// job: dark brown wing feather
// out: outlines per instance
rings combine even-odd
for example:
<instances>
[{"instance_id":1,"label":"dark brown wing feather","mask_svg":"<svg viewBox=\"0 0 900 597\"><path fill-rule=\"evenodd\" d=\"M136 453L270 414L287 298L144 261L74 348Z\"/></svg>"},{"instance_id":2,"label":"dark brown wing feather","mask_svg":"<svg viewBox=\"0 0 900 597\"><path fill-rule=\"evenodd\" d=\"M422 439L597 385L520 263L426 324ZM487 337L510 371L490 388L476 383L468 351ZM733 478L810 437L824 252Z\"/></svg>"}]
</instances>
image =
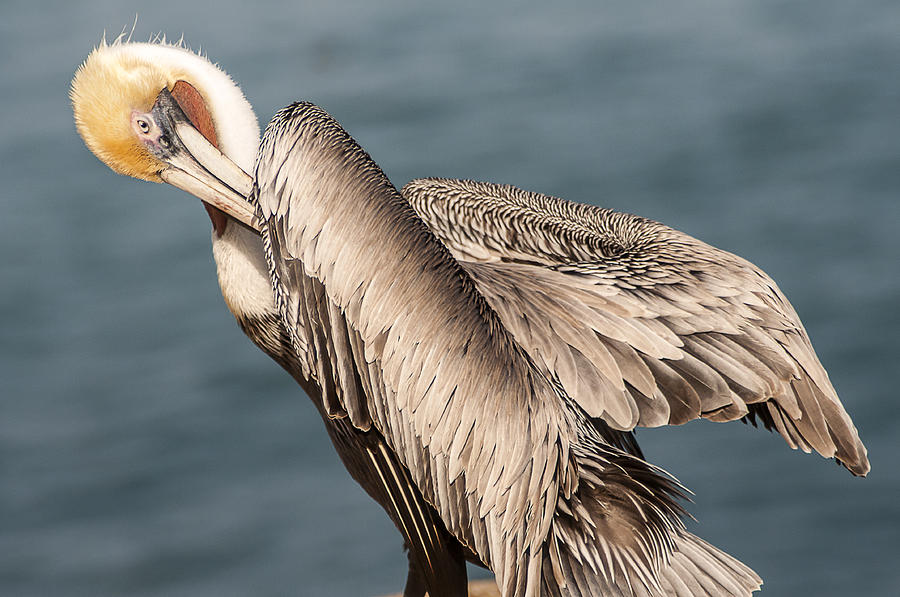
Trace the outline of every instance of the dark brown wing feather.
<instances>
[{"instance_id":1,"label":"dark brown wing feather","mask_svg":"<svg viewBox=\"0 0 900 597\"><path fill-rule=\"evenodd\" d=\"M682 423L700 417L722 422L750 416L782 434L791 447L835 458L855 474L864 476L869 469L866 451L814 351L797 314L773 281L753 264L651 220L528 192L509 186L448 179L422 179L409 182L401 193L465 268L508 329L542 369L557 375L564 388L592 417L601 417L615 429Z\"/></svg>"}]
</instances>

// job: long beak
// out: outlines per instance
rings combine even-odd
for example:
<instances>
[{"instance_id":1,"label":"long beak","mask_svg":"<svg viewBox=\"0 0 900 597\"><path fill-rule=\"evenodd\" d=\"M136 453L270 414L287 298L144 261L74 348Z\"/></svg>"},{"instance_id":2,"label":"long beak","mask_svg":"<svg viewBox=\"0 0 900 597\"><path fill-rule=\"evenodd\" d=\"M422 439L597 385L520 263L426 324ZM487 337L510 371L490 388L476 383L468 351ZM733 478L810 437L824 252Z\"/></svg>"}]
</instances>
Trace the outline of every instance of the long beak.
<instances>
[{"instance_id":1,"label":"long beak","mask_svg":"<svg viewBox=\"0 0 900 597\"><path fill-rule=\"evenodd\" d=\"M252 189L253 179L208 141L192 124L168 90L164 88L158 96L151 113L161 132L158 143L149 149L169 166L160 173L162 180L195 196L252 228L258 230L259 226L254 220L254 211L247 199Z\"/></svg>"}]
</instances>

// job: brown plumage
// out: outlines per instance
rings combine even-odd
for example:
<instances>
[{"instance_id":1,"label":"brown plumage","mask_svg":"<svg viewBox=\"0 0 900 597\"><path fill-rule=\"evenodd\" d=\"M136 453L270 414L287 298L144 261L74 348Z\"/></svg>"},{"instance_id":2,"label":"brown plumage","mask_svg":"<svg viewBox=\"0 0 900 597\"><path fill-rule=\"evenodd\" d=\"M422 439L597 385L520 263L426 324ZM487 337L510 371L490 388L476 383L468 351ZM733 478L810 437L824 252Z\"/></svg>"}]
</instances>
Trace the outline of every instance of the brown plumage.
<instances>
[{"instance_id":1,"label":"brown plumage","mask_svg":"<svg viewBox=\"0 0 900 597\"><path fill-rule=\"evenodd\" d=\"M266 130L252 179L231 162L248 169L258 135L252 111L227 75L196 55L168 46L119 43L97 49L76 76L72 95L80 131L94 152L119 172L172 183L205 200L214 223L213 248L224 298L247 336L292 374L312 399L347 470L391 517L411 550L405 597L459 597L466 594L466 559L493 569L503 597L574 595L748 595L762 583L750 568L683 530L680 484L644 460L631 432L636 426L676 425L701 416L716 421L749 420L779 431L791 446L835 458L857 475L868 472L866 453L788 301L765 274L746 261L650 220L492 184L438 179L413 180L399 193L379 168L333 118L311 103L295 104L279 112ZM176 92L187 84L194 100L186 110ZM119 98L99 112L92 106L94 97ZM105 114L130 120L105 129ZM135 86L134 71L151 80Z\"/></svg>"},{"instance_id":2,"label":"brown plumage","mask_svg":"<svg viewBox=\"0 0 900 597\"><path fill-rule=\"evenodd\" d=\"M828 378L794 309L771 278L748 261L648 219L532 193L505 185L441 179L423 179L407 183L402 192L422 218L461 263L511 333L545 371L557 375L566 391L591 417L599 417L618 430L682 423L700 417L721 421L757 418L783 435L790 446L834 458L858 476L870 470L865 449Z\"/></svg>"},{"instance_id":3,"label":"brown plumage","mask_svg":"<svg viewBox=\"0 0 900 597\"><path fill-rule=\"evenodd\" d=\"M278 308L296 352L321 389L322 407L330 418L351 422L359 432L377 431L451 535L495 572L503 595L661 594L683 581L698 590L707 581L718 593L747 594L759 581L749 569L684 531L679 520L679 487L659 470L610 444L610 430L570 397L547 368L541 369L505 325L503 317L479 291L479 280L451 254L359 146L327 114L311 104L297 104L278 113L263 137L251 201L255 203ZM439 561L445 556L431 552L428 560Z\"/></svg>"}]
</instances>

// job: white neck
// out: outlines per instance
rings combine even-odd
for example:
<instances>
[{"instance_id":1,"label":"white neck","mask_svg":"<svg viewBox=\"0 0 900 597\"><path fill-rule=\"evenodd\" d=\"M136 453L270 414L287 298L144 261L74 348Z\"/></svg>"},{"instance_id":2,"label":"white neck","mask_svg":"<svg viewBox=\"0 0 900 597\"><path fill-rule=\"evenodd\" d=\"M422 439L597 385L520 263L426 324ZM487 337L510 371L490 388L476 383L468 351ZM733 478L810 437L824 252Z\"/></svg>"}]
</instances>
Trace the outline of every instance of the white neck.
<instances>
[{"instance_id":1,"label":"white neck","mask_svg":"<svg viewBox=\"0 0 900 597\"><path fill-rule=\"evenodd\" d=\"M220 287L226 303L233 314L238 318L261 317L266 314L276 313L273 291L261 239L257 232L247 228L234 221L230 221L221 237L212 232L212 246Z\"/></svg>"}]
</instances>

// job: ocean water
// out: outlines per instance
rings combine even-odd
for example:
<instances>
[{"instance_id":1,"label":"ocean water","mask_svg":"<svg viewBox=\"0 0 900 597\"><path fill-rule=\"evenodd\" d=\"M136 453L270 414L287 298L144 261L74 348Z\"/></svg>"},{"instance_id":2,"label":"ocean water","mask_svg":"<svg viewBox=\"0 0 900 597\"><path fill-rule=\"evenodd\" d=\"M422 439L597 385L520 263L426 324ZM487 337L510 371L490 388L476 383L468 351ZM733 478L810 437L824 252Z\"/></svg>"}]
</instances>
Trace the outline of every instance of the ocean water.
<instances>
[{"instance_id":1,"label":"ocean water","mask_svg":"<svg viewBox=\"0 0 900 597\"><path fill-rule=\"evenodd\" d=\"M738 424L699 423L638 433L646 454L695 491L692 530L751 565L765 579L765 595L900 595L900 402L897 397L900 338L900 4L893 1L708 2L444 3L433 6L399 2L144 3L101 0L29 2L13 0L0 5L0 336L0 596L377 595L401 589L406 569L399 533L343 470L309 401L288 377L243 337L220 297L209 247L209 221L197 201L174 189L115 176L86 150L74 130L67 94L70 77L105 30L111 39L138 18L133 37L143 40L160 31L203 51L238 80L264 124L278 108L296 99L309 99L327 108L374 157L398 186L419 175L491 180L652 217L750 259L773 275L801 315L823 363L868 447L873 469L868 479L857 479L820 457L791 452L779 437Z\"/></svg>"}]
</instances>

